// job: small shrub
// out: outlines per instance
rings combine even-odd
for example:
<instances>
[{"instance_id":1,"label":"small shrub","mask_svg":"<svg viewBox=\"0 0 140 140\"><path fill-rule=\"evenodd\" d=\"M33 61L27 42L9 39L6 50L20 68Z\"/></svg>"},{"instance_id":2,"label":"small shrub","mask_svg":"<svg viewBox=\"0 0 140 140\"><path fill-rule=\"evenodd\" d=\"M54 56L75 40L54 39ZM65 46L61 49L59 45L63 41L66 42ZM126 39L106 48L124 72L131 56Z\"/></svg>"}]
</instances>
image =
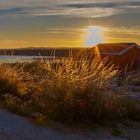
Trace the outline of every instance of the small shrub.
<instances>
[{"instance_id":1,"label":"small shrub","mask_svg":"<svg viewBox=\"0 0 140 140\"><path fill-rule=\"evenodd\" d=\"M27 90L27 83L25 81L28 77L29 76L20 69L16 69L16 67L13 67L9 65L5 64L4 64L0 66L0 93L2 94L6 93L17 94L21 95L26 94Z\"/></svg>"}]
</instances>

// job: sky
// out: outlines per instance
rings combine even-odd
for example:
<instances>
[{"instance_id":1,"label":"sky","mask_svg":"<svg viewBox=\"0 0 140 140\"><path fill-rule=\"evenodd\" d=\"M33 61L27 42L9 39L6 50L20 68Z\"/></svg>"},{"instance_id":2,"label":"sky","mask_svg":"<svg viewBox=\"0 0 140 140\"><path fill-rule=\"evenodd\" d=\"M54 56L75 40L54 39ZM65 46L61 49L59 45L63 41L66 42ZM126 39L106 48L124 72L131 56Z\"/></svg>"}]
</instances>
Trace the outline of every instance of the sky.
<instances>
[{"instance_id":1,"label":"sky","mask_svg":"<svg viewBox=\"0 0 140 140\"><path fill-rule=\"evenodd\" d=\"M140 0L0 0L0 48L15 48L38 47L91 47L98 43L105 43L128 42L134 42L140 44Z\"/></svg>"}]
</instances>

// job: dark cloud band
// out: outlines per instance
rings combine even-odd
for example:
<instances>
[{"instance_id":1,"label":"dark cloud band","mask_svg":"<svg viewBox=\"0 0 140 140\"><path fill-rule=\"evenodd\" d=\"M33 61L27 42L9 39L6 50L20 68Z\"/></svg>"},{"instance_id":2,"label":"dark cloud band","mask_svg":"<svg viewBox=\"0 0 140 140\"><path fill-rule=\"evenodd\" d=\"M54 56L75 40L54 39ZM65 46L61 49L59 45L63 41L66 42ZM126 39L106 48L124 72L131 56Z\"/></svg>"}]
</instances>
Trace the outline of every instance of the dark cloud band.
<instances>
[{"instance_id":1,"label":"dark cloud band","mask_svg":"<svg viewBox=\"0 0 140 140\"><path fill-rule=\"evenodd\" d=\"M95 3L82 3L68 4L61 5L62 7L77 8L109 8L122 7L131 6L129 7L134 6L140 6L140 1L135 2L137 1L133 2L104 2L100 3L102 2L98 3L97 2Z\"/></svg>"}]
</instances>

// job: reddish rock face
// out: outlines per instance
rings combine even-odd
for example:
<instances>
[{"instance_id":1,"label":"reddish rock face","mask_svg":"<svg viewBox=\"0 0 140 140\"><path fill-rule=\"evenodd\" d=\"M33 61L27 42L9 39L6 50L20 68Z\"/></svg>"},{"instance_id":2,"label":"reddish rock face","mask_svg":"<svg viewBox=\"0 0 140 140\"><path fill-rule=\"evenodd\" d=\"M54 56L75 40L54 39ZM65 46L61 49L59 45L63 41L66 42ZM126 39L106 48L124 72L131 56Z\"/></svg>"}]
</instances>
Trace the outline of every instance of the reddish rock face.
<instances>
[{"instance_id":1,"label":"reddish rock face","mask_svg":"<svg viewBox=\"0 0 140 140\"><path fill-rule=\"evenodd\" d=\"M95 55L99 56L102 59L106 57L107 57L109 62L111 62L120 68L120 70L125 70L129 71L134 70L140 70L140 46L136 45L138 44L132 43L113 43L111 44L100 44L91 49L94 54Z\"/></svg>"}]
</instances>

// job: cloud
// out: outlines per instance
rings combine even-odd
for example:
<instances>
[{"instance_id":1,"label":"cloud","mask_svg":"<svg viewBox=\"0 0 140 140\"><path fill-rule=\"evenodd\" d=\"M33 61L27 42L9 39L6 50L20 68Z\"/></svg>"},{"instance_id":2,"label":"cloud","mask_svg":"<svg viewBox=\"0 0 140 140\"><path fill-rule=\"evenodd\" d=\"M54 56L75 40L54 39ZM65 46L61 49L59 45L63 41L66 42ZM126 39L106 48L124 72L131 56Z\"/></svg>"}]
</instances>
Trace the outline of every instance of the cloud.
<instances>
[{"instance_id":1,"label":"cloud","mask_svg":"<svg viewBox=\"0 0 140 140\"><path fill-rule=\"evenodd\" d=\"M24 17L33 16L51 16L58 15L56 16L77 17L87 17L91 18L100 17L105 17L113 15L123 14L128 12L129 13L138 13L138 12L140 8L140 0L118 0L117 2L113 2L110 0L99 0L101 1L93 0L95 1L89 0L63 0L55 1L55 2L51 0L23 0L7 0L3 1L0 1L0 17L9 17L7 18L13 17L17 17L26 16Z\"/></svg>"},{"instance_id":2,"label":"cloud","mask_svg":"<svg viewBox=\"0 0 140 140\"><path fill-rule=\"evenodd\" d=\"M116 35L121 36L121 35L124 36L129 36L127 35L134 37L139 36L140 38L140 28L138 27L130 27L129 29L125 27L111 28L111 27L104 33L107 35L113 35L115 32L115 37Z\"/></svg>"},{"instance_id":3,"label":"cloud","mask_svg":"<svg viewBox=\"0 0 140 140\"><path fill-rule=\"evenodd\" d=\"M140 1L136 1L132 2L133 1L127 2L128 1L124 2L108 2L100 3L102 2L90 3L79 3L69 4L63 5L61 6L72 8L113 8L120 7L118 8L123 7L139 7L140 5Z\"/></svg>"},{"instance_id":4,"label":"cloud","mask_svg":"<svg viewBox=\"0 0 140 140\"><path fill-rule=\"evenodd\" d=\"M21 8L16 7L14 8L0 9L0 16L3 17L8 16L21 15L19 16L23 15L27 15L28 14L28 10L27 12L26 10Z\"/></svg>"}]
</instances>

